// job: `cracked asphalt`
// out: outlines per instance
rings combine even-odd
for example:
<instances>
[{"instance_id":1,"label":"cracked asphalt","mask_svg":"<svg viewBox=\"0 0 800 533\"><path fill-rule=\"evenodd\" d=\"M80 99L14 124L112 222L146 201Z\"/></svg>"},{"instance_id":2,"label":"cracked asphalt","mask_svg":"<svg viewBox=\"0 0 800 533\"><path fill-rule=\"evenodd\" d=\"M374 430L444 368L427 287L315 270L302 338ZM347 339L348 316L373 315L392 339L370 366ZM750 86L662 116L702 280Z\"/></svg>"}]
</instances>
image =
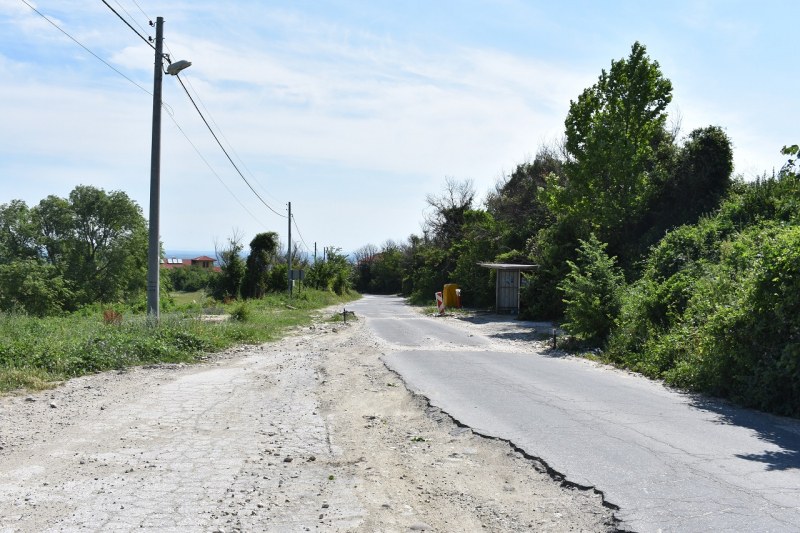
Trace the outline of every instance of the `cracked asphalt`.
<instances>
[{"instance_id":1,"label":"cracked asphalt","mask_svg":"<svg viewBox=\"0 0 800 533\"><path fill-rule=\"evenodd\" d=\"M423 320L398 298L368 297L352 306L386 343L384 361L401 376L408 387L457 420L480 434L505 439L578 486L600 490L608 504L619 507L615 512L622 529L641 531L800 531L800 421L766 415L705 397L682 394L642 377L550 350L544 342L535 342L537 324L455 317ZM550 331L540 324L542 334Z\"/></svg>"}]
</instances>

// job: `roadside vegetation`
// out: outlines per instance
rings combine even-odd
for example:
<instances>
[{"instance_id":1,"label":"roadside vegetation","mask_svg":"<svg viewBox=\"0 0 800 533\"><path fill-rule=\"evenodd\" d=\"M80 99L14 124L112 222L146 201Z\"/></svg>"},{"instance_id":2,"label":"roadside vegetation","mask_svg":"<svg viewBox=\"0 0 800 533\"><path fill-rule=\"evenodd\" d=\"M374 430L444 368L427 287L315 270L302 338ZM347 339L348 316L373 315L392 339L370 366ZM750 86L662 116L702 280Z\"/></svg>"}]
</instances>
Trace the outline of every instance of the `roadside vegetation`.
<instances>
[{"instance_id":1,"label":"roadside vegetation","mask_svg":"<svg viewBox=\"0 0 800 533\"><path fill-rule=\"evenodd\" d=\"M666 112L672 97L672 84L637 41L627 57L617 60L569 104L563 140L539 148L534 159L518 164L510 175L502 177L480 205L471 181L447 177L442 193L427 196L428 210L421 235L411 235L406 242L363 246L356 254L355 286L361 291L403 294L418 303L429 303L446 282L460 284L464 305L490 309L494 302L494 278L479 262L537 264L523 288L521 318L557 321L571 336L564 344L611 363L634 370L676 386L732 399L740 404L790 416L800 416L800 179L797 168L798 145L783 147L787 164L752 181L733 175L733 144L722 126L712 125L682 134L679 119L670 119Z\"/></svg>"},{"instance_id":2,"label":"roadside vegetation","mask_svg":"<svg viewBox=\"0 0 800 533\"><path fill-rule=\"evenodd\" d=\"M278 252L280 247L275 232L256 234L245 260L240 236L234 235L218 253L221 271L193 266L161 271L161 318L156 326L146 315L147 225L140 207L124 193L80 185L65 198L50 196L31 208L19 199L0 205L0 392L21 388L43 388L70 377L110 369L153 363L193 362L207 354L238 344L260 343L274 339L293 326L309 322L313 310L357 298L350 286L351 265L334 250L324 260L311 265L295 251L294 266L307 269L306 284L298 284L289 298L286 260ZM225 320L208 320L208 315L224 315Z\"/></svg>"},{"instance_id":3,"label":"roadside vegetation","mask_svg":"<svg viewBox=\"0 0 800 533\"><path fill-rule=\"evenodd\" d=\"M181 306L162 314L158 327L153 327L142 312L119 306L112 314L98 305L60 316L38 317L19 312L0 313L0 392L23 388L46 388L59 381L84 374L145 364L168 363L192 363L202 359L212 352L218 352L236 344L257 344L280 338L289 328L310 323L314 309L349 301L357 297L355 293L343 296L327 291L304 289L290 298L285 294L269 294L262 298L225 304L211 300ZM209 314L225 314L226 321L209 320Z\"/></svg>"}]
</instances>

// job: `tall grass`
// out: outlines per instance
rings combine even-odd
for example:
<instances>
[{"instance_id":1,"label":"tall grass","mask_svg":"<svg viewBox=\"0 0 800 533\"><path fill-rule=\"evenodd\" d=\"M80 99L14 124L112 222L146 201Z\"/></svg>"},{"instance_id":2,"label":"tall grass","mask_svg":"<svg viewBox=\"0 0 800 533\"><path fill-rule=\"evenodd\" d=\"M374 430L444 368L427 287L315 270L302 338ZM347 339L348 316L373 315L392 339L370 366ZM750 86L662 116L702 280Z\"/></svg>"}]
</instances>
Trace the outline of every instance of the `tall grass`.
<instances>
[{"instance_id":1,"label":"tall grass","mask_svg":"<svg viewBox=\"0 0 800 533\"><path fill-rule=\"evenodd\" d=\"M123 311L121 323L105 323L101 307L61 317L37 318L22 314L0 314L0 392L23 388L41 389L68 378L109 369L156 363L195 362L205 354L222 350L236 344L257 344L277 339L291 327L309 323L314 310L353 299L355 295L341 297L332 293L307 289L290 300L286 295L269 295L262 299L217 306L221 310L236 318L220 322L204 320L201 304L187 305L177 311L162 314L159 326L149 325L145 314Z\"/></svg>"}]
</instances>

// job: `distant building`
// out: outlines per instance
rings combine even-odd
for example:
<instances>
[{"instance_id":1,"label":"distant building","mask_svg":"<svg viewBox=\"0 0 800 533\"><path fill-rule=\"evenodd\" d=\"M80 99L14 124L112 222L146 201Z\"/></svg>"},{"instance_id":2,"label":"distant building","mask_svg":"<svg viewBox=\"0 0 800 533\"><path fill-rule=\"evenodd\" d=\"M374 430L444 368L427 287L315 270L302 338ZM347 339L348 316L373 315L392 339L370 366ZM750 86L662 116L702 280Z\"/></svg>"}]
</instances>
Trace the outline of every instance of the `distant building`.
<instances>
[{"instance_id":1,"label":"distant building","mask_svg":"<svg viewBox=\"0 0 800 533\"><path fill-rule=\"evenodd\" d=\"M221 270L219 266L215 266L216 259L206 256L200 256L192 259L162 258L160 262L161 269L172 269L188 267L193 267L193 266L212 270L217 272Z\"/></svg>"}]
</instances>

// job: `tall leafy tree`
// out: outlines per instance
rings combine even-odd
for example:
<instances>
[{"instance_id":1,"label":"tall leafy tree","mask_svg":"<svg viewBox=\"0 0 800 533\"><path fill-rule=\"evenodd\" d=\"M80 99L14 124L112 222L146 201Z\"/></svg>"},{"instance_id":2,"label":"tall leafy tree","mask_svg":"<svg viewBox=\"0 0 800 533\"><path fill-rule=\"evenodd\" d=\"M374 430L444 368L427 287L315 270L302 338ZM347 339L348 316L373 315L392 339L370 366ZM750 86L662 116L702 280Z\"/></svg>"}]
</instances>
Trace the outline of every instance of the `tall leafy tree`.
<instances>
[{"instance_id":1,"label":"tall leafy tree","mask_svg":"<svg viewBox=\"0 0 800 533\"><path fill-rule=\"evenodd\" d=\"M597 82L583 91L576 101L571 101L566 121L567 183L563 188L554 187L554 194L549 195L550 205L554 211L585 220L598 235L608 242L613 242L615 236L625 238L625 228L640 217L646 208L656 179L662 170L658 156L660 144L672 142L665 129L666 109L672 98L672 83L663 76L659 64L648 57L645 46L636 41L628 58L612 62L610 71L603 70Z\"/></svg>"},{"instance_id":2,"label":"tall leafy tree","mask_svg":"<svg viewBox=\"0 0 800 533\"><path fill-rule=\"evenodd\" d=\"M108 192L91 186L78 186L70 194L68 200L71 218L71 226L65 254L59 265L66 278L74 282L84 302L114 301L126 294L143 289L146 281L147 257L147 226L140 207L121 191Z\"/></svg>"},{"instance_id":3,"label":"tall leafy tree","mask_svg":"<svg viewBox=\"0 0 800 533\"><path fill-rule=\"evenodd\" d=\"M426 231L434 242L440 246L448 247L454 242L461 238L466 212L472 208L475 195L474 185L471 180L460 181L449 177L445 179L444 191L438 195L428 195L425 200L431 210L426 218Z\"/></svg>"}]
</instances>

